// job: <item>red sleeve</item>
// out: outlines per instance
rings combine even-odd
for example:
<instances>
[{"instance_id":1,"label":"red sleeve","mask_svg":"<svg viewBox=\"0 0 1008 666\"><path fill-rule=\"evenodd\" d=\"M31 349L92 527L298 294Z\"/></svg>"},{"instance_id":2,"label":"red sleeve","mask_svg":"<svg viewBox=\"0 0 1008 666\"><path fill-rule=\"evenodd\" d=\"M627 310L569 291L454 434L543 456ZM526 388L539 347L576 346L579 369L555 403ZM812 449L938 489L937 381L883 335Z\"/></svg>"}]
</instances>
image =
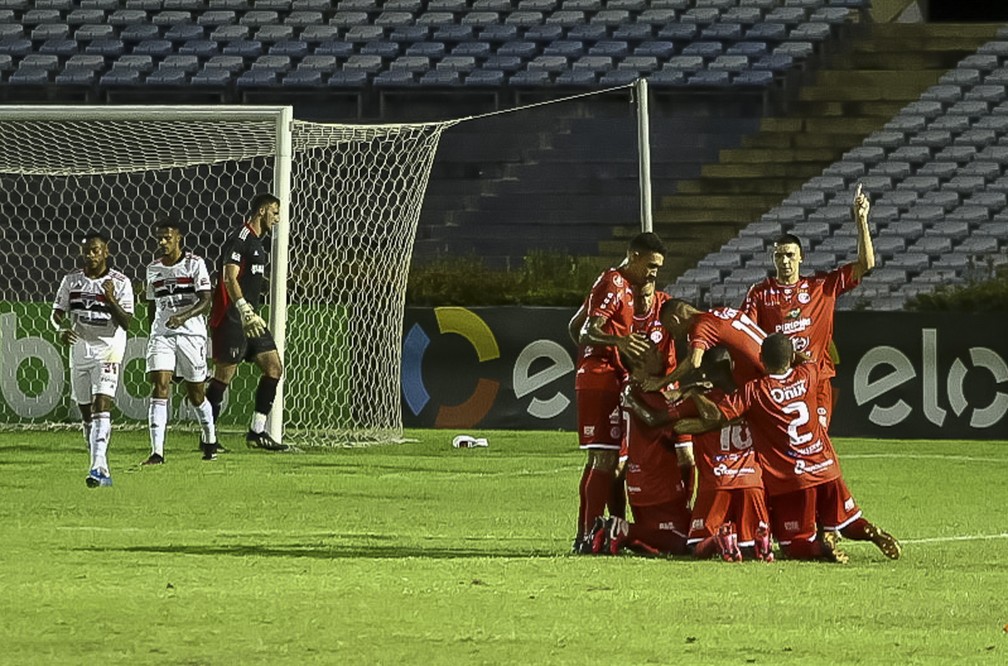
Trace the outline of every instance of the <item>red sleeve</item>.
<instances>
[{"instance_id":1,"label":"red sleeve","mask_svg":"<svg viewBox=\"0 0 1008 666\"><path fill-rule=\"evenodd\" d=\"M671 419L676 420L687 418L696 418L700 416L695 404L692 399L686 398L679 402L668 406L668 414Z\"/></svg>"},{"instance_id":2,"label":"red sleeve","mask_svg":"<svg viewBox=\"0 0 1008 666\"><path fill-rule=\"evenodd\" d=\"M752 401L752 397L755 392L757 380L746 383L742 388L727 395L716 403L724 418L729 421L742 417L748 411Z\"/></svg>"},{"instance_id":3,"label":"red sleeve","mask_svg":"<svg viewBox=\"0 0 1008 666\"><path fill-rule=\"evenodd\" d=\"M702 349L706 351L716 345L720 342L720 335L717 326L719 322L714 316L707 313L703 313L697 316L696 321L689 336L689 347Z\"/></svg>"},{"instance_id":4,"label":"red sleeve","mask_svg":"<svg viewBox=\"0 0 1008 666\"><path fill-rule=\"evenodd\" d=\"M625 279L616 271L608 271L600 276L593 287L587 299L587 315L589 319L600 317L611 319L620 307L627 287Z\"/></svg>"},{"instance_id":5,"label":"red sleeve","mask_svg":"<svg viewBox=\"0 0 1008 666\"><path fill-rule=\"evenodd\" d=\"M826 274L822 290L826 293L838 296L851 290L861 282L855 279L854 275L855 263L849 263L843 265L832 271Z\"/></svg>"},{"instance_id":6,"label":"red sleeve","mask_svg":"<svg viewBox=\"0 0 1008 666\"><path fill-rule=\"evenodd\" d=\"M758 288L761 283L757 283L750 287L742 303L738 309L754 321L758 321L757 312L757 300Z\"/></svg>"}]
</instances>

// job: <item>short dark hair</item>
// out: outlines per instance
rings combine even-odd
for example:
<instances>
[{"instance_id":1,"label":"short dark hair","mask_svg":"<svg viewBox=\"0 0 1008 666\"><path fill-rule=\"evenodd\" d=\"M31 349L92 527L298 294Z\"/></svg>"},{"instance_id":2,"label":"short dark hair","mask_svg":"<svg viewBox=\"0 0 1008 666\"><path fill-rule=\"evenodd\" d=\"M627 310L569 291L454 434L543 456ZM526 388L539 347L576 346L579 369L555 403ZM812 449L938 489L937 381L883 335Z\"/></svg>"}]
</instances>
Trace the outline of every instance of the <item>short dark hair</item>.
<instances>
[{"instance_id":1,"label":"short dark hair","mask_svg":"<svg viewBox=\"0 0 1008 666\"><path fill-rule=\"evenodd\" d=\"M97 230L91 230L86 232L81 241L82 246L93 239L98 239L107 245L110 239L107 233Z\"/></svg>"},{"instance_id":2,"label":"short dark hair","mask_svg":"<svg viewBox=\"0 0 1008 666\"><path fill-rule=\"evenodd\" d=\"M154 225L154 230L169 229L174 229L181 235L185 235L185 227L178 215L171 214L158 218Z\"/></svg>"},{"instance_id":3,"label":"short dark hair","mask_svg":"<svg viewBox=\"0 0 1008 666\"><path fill-rule=\"evenodd\" d=\"M659 311L659 319L663 318L670 314L674 314L674 312L684 306L691 308L693 307L691 303L682 299L676 298L668 298L662 305Z\"/></svg>"},{"instance_id":4,"label":"short dark hair","mask_svg":"<svg viewBox=\"0 0 1008 666\"><path fill-rule=\"evenodd\" d=\"M775 247L780 245L789 244L793 244L798 246L801 255L804 256L804 250L802 242L798 236L790 233L785 233L778 236L774 239L773 244Z\"/></svg>"},{"instance_id":5,"label":"short dark hair","mask_svg":"<svg viewBox=\"0 0 1008 666\"><path fill-rule=\"evenodd\" d=\"M794 347L790 338L782 333L774 333L767 336L762 343L760 357L765 367L772 368L778 368L789 366L793 358L794 352Z\"/></svg>"},{"instance_id":6,"label":"short dark hair","mask_svg":"<svg viewBox=\"0 0 1008 666\"><path fill-rule=\"evenodd\" d=\"M665 255L667 251L666 247L659 237L654 232L643 232L633 237L630 242L629 249L634 252L643 253L645 252Z\"/></svg>"},{"instance_id":7,"label":"short dark hair","mask_svg":"<svg viewBox=\"0 0 1008 666\"><path fill-rule=\"evenodd\" d=\"M281 200L271 193L260 193L255 195L251 201L250 208L251 214L255 214L265 205L279 204Z\"/></svg>"}]
</instances>

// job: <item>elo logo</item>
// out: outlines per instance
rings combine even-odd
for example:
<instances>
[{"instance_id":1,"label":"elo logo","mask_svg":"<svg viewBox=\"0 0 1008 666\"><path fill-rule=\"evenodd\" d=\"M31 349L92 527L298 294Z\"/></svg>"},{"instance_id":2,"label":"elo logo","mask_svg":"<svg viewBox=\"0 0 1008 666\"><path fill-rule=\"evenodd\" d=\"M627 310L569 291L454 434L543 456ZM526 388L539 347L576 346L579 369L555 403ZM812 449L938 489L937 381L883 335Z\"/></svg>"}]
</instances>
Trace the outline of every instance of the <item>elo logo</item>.
<instances>
[{"instance_id":1,"label":"elo logo","mask_svg":"<svg viewBox=\"0 0 1008 666\"><path fill-rule=\"evenodd\" d=\"M496 338L483 319L466 308L456 307L441 307L434 310L440 334L458 334L468 341L476 351L478 360L482 363L499 358L500 352ZM422 372L423 356L432 341L419 324L414 324L404 339L402 365L402 390L408 407L414 415L418 415L430 401L430 395L423 381ZM471 396L458 405L441 405L438 410L434 426L441 428L460 428L475 425L490 411L500 387L499 382L480 377Z\"/></svg>"}]
</instances>

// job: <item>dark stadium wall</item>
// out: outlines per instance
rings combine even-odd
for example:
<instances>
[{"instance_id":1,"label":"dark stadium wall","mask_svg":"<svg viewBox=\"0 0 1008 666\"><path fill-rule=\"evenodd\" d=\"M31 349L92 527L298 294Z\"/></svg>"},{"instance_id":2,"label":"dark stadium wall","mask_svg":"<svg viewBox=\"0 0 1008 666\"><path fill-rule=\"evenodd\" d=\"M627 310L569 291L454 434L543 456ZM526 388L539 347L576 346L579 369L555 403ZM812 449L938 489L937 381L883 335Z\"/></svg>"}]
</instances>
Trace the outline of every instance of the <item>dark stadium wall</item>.
<instances>
[{"instance_id":1,"label":"dark stadium wall","mask_svg":"<svg viewBox=\"0 0 1008 666\"><path fill-rule=\"evenodd\" d=\"M967 22L1008 21L1008 3L1003 0L924 0L921 4L927 20L938 22Z\"/></svg>"},{"instance_id":2,"label":"dark stadium wall","mask_svg":"<svg viewBox=\"0 0 1008 666\"><path fill-rule=\"evenodd\" d=\"M838 312L836 323L836 342L841 358L833 381L838 400L831 430L832 435L908 439L1008 439L1008 335L988 317L976 315L855 312ZM404 424L408 427L431 427L463 431L486 429L575 429L574 385L575 349L565 333L572 309L507 307L483 308L446 308L408 308L404 330L402 387Z\"/></svg>"}]
</instances>

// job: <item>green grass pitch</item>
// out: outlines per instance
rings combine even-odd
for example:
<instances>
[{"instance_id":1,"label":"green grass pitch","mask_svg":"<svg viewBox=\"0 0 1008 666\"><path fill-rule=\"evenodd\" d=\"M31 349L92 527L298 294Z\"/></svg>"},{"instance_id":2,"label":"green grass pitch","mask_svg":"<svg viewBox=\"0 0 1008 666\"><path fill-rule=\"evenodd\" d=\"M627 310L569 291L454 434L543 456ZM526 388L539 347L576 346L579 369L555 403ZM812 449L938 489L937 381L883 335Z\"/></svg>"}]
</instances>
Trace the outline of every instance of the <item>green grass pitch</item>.
<instances>
[{"instance_id":1,"label":"green grass pitch","mask_svg":"<svg viewBox=\"0 0 1008 666\"><path fill-rule=\"evenodd\" d=\"M413 443L279 455L245 450L235 435L224 439L234 450L211 463L200 462L193 434L169 433L166 466L140 469L135 465L147 455L146 432L114 432L110 455L115 486L89 490L84 483L88 460L78 433L0 433L0 591L2 606L0 663L336 664L1008 664L1008 442L837 441L846 479L868 518L895 533L904 543L904 558L889 562L870 544L843 542L852 559L848 565L777 561L770 563L569 556L582 460L571 433L487 432L489 449L452 450L450 431L409 431Z\"/></svg>"}]
</instances>

